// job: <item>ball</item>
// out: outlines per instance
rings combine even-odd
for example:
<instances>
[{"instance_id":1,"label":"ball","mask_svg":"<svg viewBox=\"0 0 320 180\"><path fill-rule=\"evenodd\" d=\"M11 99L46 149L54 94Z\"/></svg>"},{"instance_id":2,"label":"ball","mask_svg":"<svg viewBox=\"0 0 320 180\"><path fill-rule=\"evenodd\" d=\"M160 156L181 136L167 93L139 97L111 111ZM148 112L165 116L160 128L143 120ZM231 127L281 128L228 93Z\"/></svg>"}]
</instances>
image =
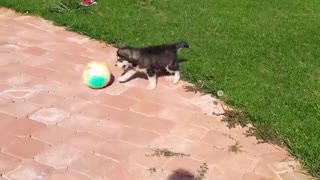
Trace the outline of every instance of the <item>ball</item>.
<instances>
[{"instance_id":1,"label":"ball","mask_svg":"<svg viewBox=\"0 0 320 180\"><path fill-rule=\"evenodd\" d=\"M85 84L89 87L93 89L99 89L105 87L110 82L111 78L111 74L109 70L107 65L103 63L97 62L90 62L86 67L84 71L83 72L83 79Z\"/></svg>"}]
</instances>

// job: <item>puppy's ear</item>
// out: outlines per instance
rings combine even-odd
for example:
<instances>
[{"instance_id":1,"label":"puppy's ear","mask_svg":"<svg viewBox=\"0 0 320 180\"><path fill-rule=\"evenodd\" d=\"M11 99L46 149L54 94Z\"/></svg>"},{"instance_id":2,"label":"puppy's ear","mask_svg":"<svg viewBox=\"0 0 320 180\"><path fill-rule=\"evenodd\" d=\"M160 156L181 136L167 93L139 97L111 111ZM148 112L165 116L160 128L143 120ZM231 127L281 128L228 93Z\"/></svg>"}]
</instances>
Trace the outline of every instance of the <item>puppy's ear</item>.
<instances>
[{"instance_id":1,"label":"puppy's ear","mask_svg":"<svg viewBox=\"0 0 320 180\"><path fill-rule=\"evenodd\" d=\"M132 54L133 54L132 50L128 48L122 48L118 50L118 54L122 56L126 57L130 59L132 58Z\"/></svg>"}]
</instances>

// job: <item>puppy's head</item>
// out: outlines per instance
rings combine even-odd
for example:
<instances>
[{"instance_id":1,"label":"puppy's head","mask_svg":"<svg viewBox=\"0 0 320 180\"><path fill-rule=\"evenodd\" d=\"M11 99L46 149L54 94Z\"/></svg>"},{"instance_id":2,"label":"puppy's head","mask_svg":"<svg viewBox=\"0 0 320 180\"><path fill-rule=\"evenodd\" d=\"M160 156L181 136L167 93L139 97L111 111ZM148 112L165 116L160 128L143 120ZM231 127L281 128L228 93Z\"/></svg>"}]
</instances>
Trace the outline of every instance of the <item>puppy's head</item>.
<instances>
[{"instance_id":1,"label":"puppy's head","mask_svg":"<svg viewBox=\"0 0 320 180\"><path fill-rule=\"evenodd\" d=\"M133 52L131 51L133 50L127 47L123 47L125 48L119 48L117 51L117 61L115 65L116 66L117 66L123 69L126 69L132 66L132 62L131 61Z\"/></svg>"}]
</instances>

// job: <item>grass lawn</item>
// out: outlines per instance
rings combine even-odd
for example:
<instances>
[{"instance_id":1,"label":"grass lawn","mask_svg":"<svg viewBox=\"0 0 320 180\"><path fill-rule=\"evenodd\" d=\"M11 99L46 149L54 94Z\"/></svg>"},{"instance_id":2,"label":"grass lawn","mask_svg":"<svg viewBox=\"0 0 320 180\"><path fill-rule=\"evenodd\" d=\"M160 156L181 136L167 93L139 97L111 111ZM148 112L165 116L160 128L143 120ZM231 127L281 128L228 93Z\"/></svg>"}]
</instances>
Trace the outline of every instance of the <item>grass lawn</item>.
<instances>
[{"instance_id":1,"label":"grass lawn","mask_svg":"<svg viewBox=\"0 0 320 180\"><path fill-rule=\"evenodd\" d=\"M96 6L85 9L76 7L80 0L61 0L65 5L58 4L58 0L1 0L0 5L12 8L22 12L28 12L39 15L75 30L109 43L123 43L134 46L157 44L179 40L187 40L193 48L189 51L181 51L180 57L188 59L183 65L183 78L191 82L204 81L203 89L207 92L214 93L218 90L222 90L225 95L225 100L231 104L246 110L255 124L259 127L259 134L268 138L275 138L286 144L294 155L300 159L312 175L320 177L320 12L320 0L314 0L210 0L197 1L175 0L100 0Z\"/></svg>"}]
</instances>

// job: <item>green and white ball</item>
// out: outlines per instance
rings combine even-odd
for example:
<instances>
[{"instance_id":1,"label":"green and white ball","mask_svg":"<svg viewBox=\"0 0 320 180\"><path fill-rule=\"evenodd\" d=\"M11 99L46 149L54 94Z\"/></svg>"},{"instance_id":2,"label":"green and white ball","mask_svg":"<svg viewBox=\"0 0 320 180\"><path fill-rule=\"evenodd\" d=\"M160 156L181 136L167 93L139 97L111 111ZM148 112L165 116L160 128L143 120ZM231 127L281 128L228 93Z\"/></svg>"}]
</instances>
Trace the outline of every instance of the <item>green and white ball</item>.
<instances>
[{"instance_id":1,"label":"green and white ball","mask_svg":"<svg viewBox=\"0 0 320 180\"><path fill-rule=\"evenodd\" d=\"M93 62L89 63L83 73L83 79L85 84L89 87L93 89L99 89L104 87L108 85L111 79L111 74L109 70L107 65L103 63L96 62Z\"/></svg>"}]
</instances>

